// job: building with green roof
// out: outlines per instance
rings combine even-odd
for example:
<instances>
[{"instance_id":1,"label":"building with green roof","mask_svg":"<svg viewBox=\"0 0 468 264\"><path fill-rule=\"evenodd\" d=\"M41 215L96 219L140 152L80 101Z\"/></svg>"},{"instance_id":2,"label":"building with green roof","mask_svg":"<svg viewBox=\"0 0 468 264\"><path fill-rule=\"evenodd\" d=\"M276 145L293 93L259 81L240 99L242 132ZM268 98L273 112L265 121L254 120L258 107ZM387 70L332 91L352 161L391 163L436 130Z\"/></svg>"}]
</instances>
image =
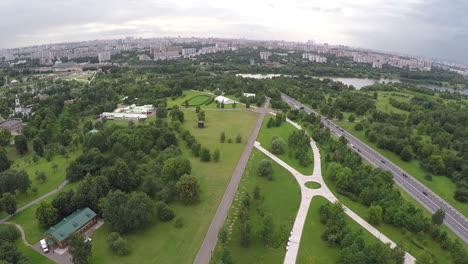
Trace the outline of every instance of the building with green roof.
<instances>
[{"instance_id":1,"label":"building with green roof","mask_svg":"<svg viewBox=\"0 0 468 264\"><path fill-rule=\"evenodd\" d=\"M65 248L68 245L66 241L69 236L77 232L82 233L87 230L97 222L97 215L94 211L87 207L82 209L79 209L70 215L66 217L54 226L48 229L45 234L45 238L49 245L53 247Z\"/></svg>"}]
</instances>

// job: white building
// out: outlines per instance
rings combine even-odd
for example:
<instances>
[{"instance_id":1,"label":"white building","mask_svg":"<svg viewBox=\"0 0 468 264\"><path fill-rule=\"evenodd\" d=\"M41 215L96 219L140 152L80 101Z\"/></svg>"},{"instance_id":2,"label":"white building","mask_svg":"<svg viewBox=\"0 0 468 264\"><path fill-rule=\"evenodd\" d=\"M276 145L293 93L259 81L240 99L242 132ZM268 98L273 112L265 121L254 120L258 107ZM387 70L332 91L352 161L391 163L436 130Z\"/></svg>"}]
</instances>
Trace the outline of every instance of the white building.
<instances>
[{"instance_id":1,"label":"white building","mask_svg":"<svg viewBox=\"0 0 468 264\"><path fill-rule=\"evenodd\" d=\"M273 54L270 52L260 52L260 58L263 60L269 60L269 57Z\"/></svg>"},{"instance_id":2,"label":"white building","mask_svg":"<svg viewBox=\"0 0 468 264\"><path fill-rule=\"evenodd\" d=\"M106 51L98 53L98 58L99 62L109 61L111 57L111 55L110 51Z\"/></svg>"},{"instance_id":3,"label":"white building","mask_svg":"<svg viewBox=\"0 0 468 264\"><path fill-rule=\"evenodd\" d=\"M253 93L243 93L243 96L246 97L254 97L257 95Z\"/></svg>"},{"instance_id":4,"label":"white building","mask_svg":"<svg viewBox=\"0 0 468 264\"><path fill-rule=\"evenodd\" d=\"M114 112L105 112L101 114L101 117L106 117L107 119L114 120L133 120L137 121L142 119L146 119L150 114L154 113L155 110L153 105L149 105L137 106L134 104L131 105L126 107L121 107L114 110Z\"/></svg>"},{"instance_id":5,"label":"white building","mask_svg":"<svg viewBox=\"0 0 468 264\"><path fill-rule=\"evenodd\" d=\"M225 97L221 95L219 96L218 96L213 100L216 102L222 103L223 102L225 104L233 104L235 101L226 97Z\"/></svg>"}]
</instances>

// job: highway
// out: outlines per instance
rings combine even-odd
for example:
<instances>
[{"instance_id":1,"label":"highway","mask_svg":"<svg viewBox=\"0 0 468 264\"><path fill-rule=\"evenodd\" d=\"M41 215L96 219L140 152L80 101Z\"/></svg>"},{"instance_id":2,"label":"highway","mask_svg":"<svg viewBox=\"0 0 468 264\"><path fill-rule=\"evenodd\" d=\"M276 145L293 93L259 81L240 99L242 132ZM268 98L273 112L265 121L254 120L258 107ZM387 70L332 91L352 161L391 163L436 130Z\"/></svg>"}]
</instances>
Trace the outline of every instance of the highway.
<instances>
[{"instance_id":1,"label":"highway","mask_svg":"<svg viewBox=\"0 0 468 264\"><path fill-rule=\"evenodd\" d=\"M338 126L328 119L294 99L282 93L282 100L297 109L302 108L308 113L313 113L321 118L322 123L328 128L334 136L339 137L343 135L348 140L349 144L353 150L376 167L389 171L393 174L395 183L397 184L433 214L439 207L446 212L444 223L449 228L466 243L468 243L468 219L446 202L410 175L370 147Z\"/></svg>"}]
</instances>

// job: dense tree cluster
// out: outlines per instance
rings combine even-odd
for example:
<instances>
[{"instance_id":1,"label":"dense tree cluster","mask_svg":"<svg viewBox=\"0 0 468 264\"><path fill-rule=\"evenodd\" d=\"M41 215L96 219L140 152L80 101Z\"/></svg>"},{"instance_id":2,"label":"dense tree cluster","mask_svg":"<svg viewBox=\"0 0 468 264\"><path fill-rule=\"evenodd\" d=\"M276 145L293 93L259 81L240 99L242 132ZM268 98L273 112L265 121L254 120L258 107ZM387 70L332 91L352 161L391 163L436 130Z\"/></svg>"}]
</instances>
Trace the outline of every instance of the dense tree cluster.
<instances>
[{"instance_id":1,"label":"dense tree cluster","mask_svg":"<svg viewBox=\"0 0 468 264\"><path fill-rule=\"evenodd\" d=\"M321 223L327 226L325 232L321 235L322 239L326 241L329 246L341 248L339 261L338 263L348 264L361 263L403 263L405 251L399 247L392 249L387 246L380 243L369 245L365 243L363 238L362 233L351 230L346 220L346 216L341 205L342 204L328 204L321 206L319 210Z\"/></svg>"}]
</instances>

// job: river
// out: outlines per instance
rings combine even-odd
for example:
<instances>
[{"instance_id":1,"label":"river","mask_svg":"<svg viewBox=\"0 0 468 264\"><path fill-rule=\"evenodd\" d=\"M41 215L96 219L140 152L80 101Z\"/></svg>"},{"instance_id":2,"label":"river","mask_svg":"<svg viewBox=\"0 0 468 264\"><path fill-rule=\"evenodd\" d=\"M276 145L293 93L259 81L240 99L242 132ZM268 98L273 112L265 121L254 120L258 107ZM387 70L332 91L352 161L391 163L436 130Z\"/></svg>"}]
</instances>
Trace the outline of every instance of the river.
<instances>
[{"instance_id":1,"label":"river","mask_svg":"<svg viewBox=\"0 0 468 264\"><path fill-rule=\"evenodd\" d=\"M383 78L379 79L357 78L333 77L329 77L315 76L312 78L317 78L321 80L326 79L330 79L337 82L341 82L347 85L351 85L358 90L366 86L371 85L375 83L387 83L391 82L398 83L402 82L398 79L385 79ZM429 84L414 84L417 86L434 90L441 91L457 92L464 95L468 96L468 89L460 90L456 90L452 88L437 85ZM279 76L287 77L291 77L291 75L275 74L236 74L236 76L247 78L262 79L270 79L274 77L281 77Z\"/></svg>"}]
</instances>

